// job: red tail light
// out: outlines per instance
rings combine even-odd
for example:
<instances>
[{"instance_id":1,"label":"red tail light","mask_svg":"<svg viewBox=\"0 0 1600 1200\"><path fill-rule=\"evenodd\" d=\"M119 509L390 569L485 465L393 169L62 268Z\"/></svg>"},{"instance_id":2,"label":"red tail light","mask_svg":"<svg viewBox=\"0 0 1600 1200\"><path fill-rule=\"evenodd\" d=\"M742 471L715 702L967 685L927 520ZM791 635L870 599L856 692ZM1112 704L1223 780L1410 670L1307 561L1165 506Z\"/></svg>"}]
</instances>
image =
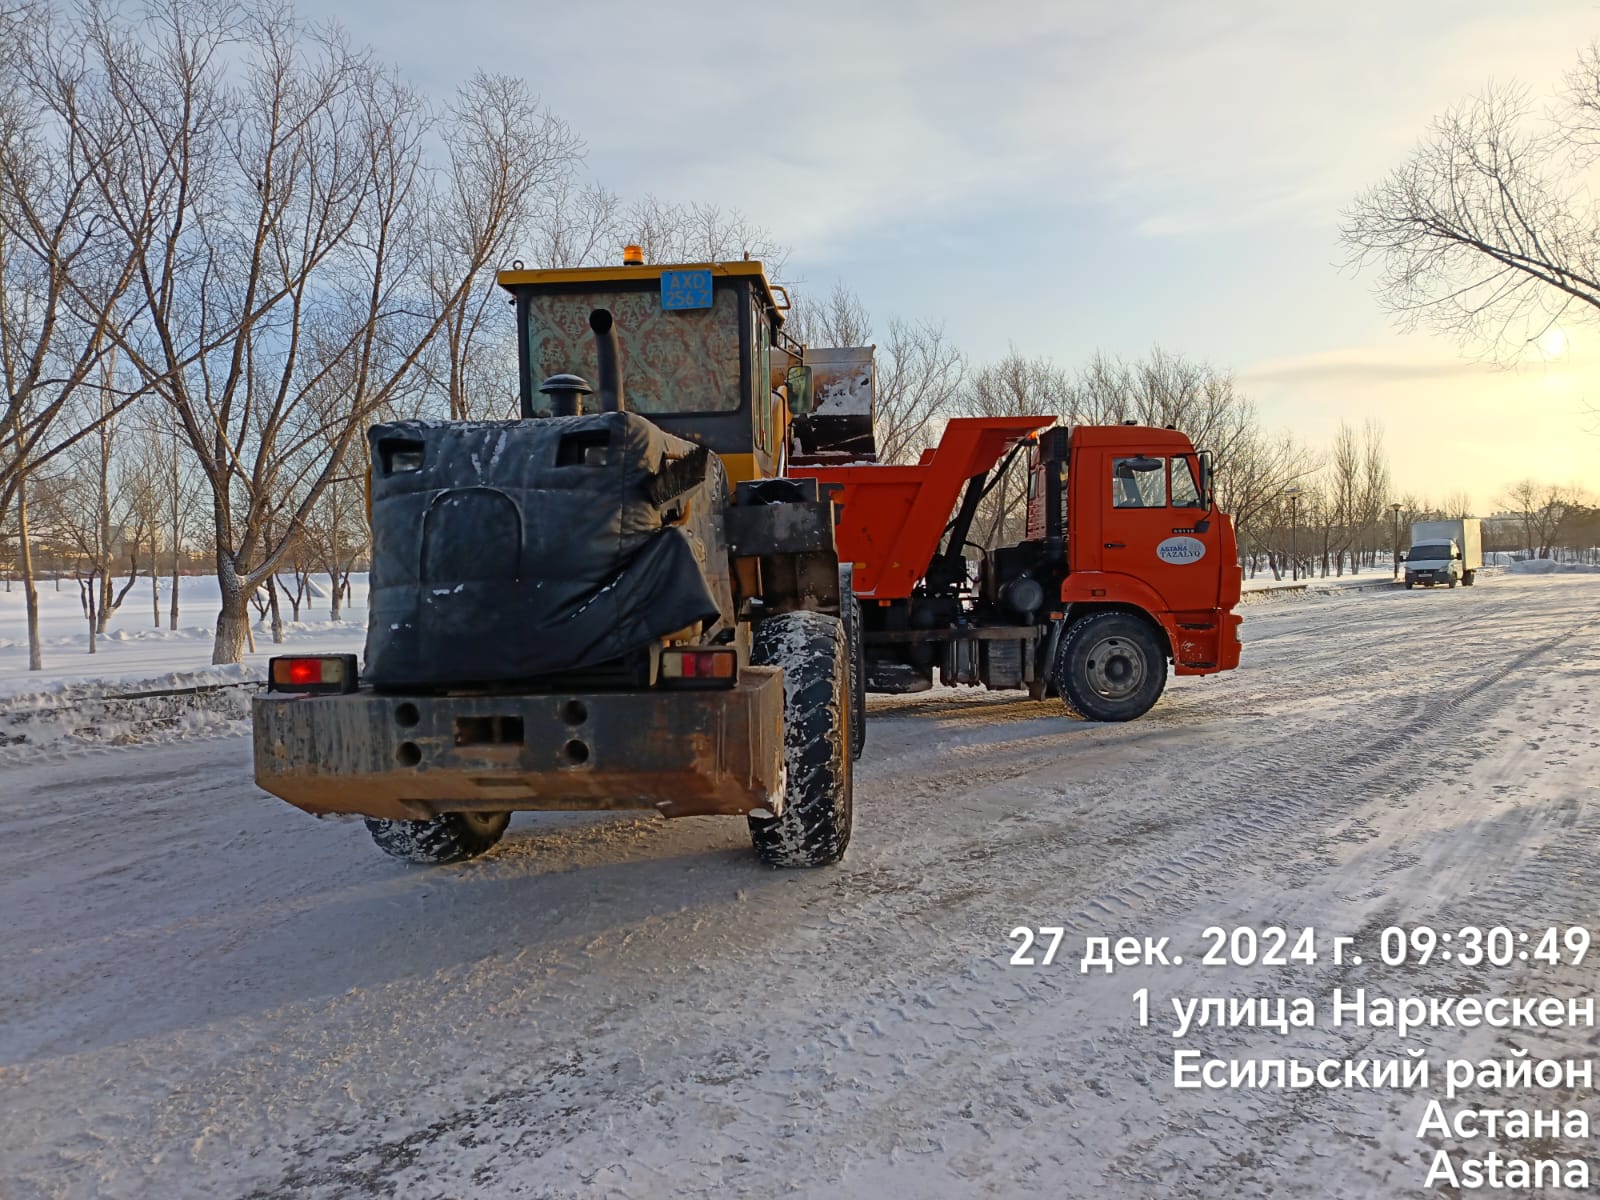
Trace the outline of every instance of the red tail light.
<instances>
[{"instance_id":1,"label":"red tail light","mask_svg":"<svg viewBox=\"0 0 1600 1200\"><path fill-rule=\"evenodd\" d=\"M281 692L332 693L348 693L356 690L358 679L355 654L338 655L273 657L269 663L268 691Z\"/></svg>"},{"instance_id":2,"label":"red tail light","mask_svg":"<svg viewBox=\"0 0 1600 1200\"><path fill-rule=\"evenodd\" d=\"M697 647L684 649L666 649L661 652L659 680L662 686L715 688L734 686L737 681L738 665L736 651L731 648L716 648Z\"/></svg>"}]
</instances>

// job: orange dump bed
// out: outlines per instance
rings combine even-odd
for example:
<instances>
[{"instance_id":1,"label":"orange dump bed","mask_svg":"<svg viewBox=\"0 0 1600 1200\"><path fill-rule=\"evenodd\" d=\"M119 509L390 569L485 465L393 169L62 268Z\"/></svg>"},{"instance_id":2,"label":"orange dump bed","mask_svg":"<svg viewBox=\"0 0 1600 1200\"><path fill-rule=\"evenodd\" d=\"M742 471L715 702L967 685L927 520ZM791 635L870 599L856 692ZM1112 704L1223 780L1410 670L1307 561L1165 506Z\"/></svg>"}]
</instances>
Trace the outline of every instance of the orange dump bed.
<instances>
[{"instance_id":1,"label":"orange dump bed","mask_svg":"<svg viewBox=\"0 0 1600 1200\"><path fill-rule=\"evenodd\" d=\"M886 600L908 598L935 555L968 479L987 473L1013 444L1054 423L1054 417L951 418L937 446L925 452L916 465L794 466L789 473L839 487L833 496L843 509L836 533L840 561L854 563L854 590L857 596Z\"/></svg>"}]
</instances>

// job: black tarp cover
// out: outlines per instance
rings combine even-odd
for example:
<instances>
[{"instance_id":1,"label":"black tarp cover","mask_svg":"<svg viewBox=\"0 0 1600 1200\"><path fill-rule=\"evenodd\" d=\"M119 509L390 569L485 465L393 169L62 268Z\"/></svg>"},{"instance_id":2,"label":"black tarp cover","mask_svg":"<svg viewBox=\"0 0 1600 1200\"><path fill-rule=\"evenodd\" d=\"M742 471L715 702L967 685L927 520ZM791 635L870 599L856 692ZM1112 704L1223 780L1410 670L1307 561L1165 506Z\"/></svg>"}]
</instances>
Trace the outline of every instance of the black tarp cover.
<instances>
[{"instance_id":1,"label":"black tarp cover","mask_svg":"<svg viewBox=\"0 0 1600 1200\"><path fill-rule=\"evenodd\" d=\"M717 457L629 412L500 422L400 422L376 425L367 433L372 453L372 568L364 678L383 688L528 681L616 659L667 634L729 614L731 598L719 513L726 501L726 480Z\"/></svg>"}]
</instances>

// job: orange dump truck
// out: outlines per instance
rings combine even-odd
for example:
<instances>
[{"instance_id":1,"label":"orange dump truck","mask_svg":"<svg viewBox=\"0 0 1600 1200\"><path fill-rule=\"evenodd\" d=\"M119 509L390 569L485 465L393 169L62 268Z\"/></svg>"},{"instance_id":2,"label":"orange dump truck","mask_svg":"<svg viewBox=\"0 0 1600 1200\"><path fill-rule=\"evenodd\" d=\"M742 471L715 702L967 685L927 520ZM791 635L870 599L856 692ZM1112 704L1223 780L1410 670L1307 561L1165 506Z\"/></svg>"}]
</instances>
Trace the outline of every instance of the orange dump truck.
<instances>
[{"instance_id":1,"label":"orange dump truck","mask_svg":"<svg viewBox=\"0 0 1600 1200\"><path fill-rule=\"evenodd\" d=\"M1130 720L1147 712L1163 692L1169 667L1180 675L1210 674L1238 666L1240 573L1232 521L1214 503L1210 455L1175 430L1136 425L1055 427L1050 417L953 418L938 444L913 465L794 465L791 474L814 477L843 509L836 533L840 561L853 563L852 588L860 606L865 688L877 692L917 692L940 683L1026 689L1036 700L1058 695L1073 714L1100 721ZM975 576L967 538L985 496L1017 455L1027 454L1029 486L1026 535L1020 543L975 552Z\"/></svg>"}]
</instances>

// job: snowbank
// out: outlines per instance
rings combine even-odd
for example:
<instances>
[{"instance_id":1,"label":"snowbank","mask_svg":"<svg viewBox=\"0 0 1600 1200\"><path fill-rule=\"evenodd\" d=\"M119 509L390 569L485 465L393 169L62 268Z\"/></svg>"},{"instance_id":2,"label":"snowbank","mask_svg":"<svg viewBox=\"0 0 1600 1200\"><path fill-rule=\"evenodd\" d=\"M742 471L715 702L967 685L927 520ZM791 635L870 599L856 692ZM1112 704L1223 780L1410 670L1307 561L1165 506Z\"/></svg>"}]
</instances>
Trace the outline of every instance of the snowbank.
<instances>
[{"instance_id":1,"label":"snowbank","mask_svg":"<svg viewBox=\"0 0 1600 1200\"><path fill-rule=\"evenodd\" d=\"M1507 566L1511 572L1522 574L1593 574L1600 573L1600 566L1589 564L1559 562L1548 559L1533 559L1512 562Z\"/></svg>"}]
</instances>

